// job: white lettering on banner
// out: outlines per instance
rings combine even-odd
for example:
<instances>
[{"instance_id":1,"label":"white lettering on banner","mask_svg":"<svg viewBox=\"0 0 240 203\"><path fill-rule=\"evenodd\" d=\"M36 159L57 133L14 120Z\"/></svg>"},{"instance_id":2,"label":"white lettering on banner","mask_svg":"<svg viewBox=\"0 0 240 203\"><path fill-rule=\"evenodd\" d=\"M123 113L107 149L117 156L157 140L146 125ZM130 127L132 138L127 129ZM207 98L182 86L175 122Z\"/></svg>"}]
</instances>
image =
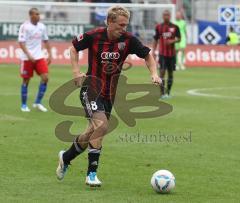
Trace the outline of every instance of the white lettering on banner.
<instances>
[{"instance_id":1,"label":"white lettering on banner","mask_svg":"<svg viewBox=\"0 0 240 203\"><path fill-rule=\"evenodd\" d=\"M2 25L2 34L5 35L13 35L17 36L18 35L19 27L20 29L20 24L9 24L5 23L3 24Z\"/></svg>"},{"instance_id":2,"label":"white lettering on banner","mask_svg":"<svg viewBox=\"0 0 240 203\"><path fill-rule=\"evenodd\" d=\"M51 47L52 58L57 58L57 54L59 53L57 53L58 51L56 47ZM47 56L46 54L45 56ZM47 52L46 53L47 55Z\"/></svg>"},{"instance_id":3,"label":"white lettering on banner","mask_svg":"<svg viewBox=\"0 0 240 203\"><path fill-rule=\"evenodd\" d=\"M79 35L79 33L83 33L84 31L83 26L73 25L46 25L47 29L47 30L49 37L57 37L55 36L67 37L68 35L72 36Z\"/></svg>"},{"instance_id":4,"label":"white lettering on banner","mask_svg":"<svg viewBox=\"0 0 240 203\"><path fill-rule=\"evenodd\" d=\"M22 50L20 49L22 48L16 48L15 52L16 56L16 58L20 58ZM14 55L14 57L15 57L15 56Z\"/></svg>"},{"instance_id":5,"label":"white lettering on banner","mask_svg":"<svg viewBox=\"0 0 240 203\"><path fill-rule=\"evenodd\" d=\"M70 59L70 53L69 49L66 49L66 51L65 49L63 53L64 57L64 58L69 59ZM80 55L79 53L79 57L80 59Z\"/></svg>"},{"instance_id":6,"label":"white lettering on banner","mask_svg":"<svg viewBox=\"0 0 240 203\"><path fill-rule=\"evenodd\" d=\"M204 50L204 51L200 49L196 49L196 51L189 51L186 56L187 60L191 62L197 61L199 62L203 61L204 62L240 62L240 50L238 50L230 49L230 50L225 52L221 51L214 50L212 49L208 51Z\"/></svg>"},{"instance_id":7,"label":"white lettering on banner","mask_svg":"<svg viewBox=\"0 0 240 203\"><path fill-rule=\"evenodd\" d=\"M19 62L19 57L22 52L22 51L19 47L16 41L0 41L0 64L3 63L13 63L18 64ZM55 64L70 64L69 46L70 46L69 42L63 43L55 42L51 42L51 46L52 58L53 59L52 63ZM133 63L135 65L144 65L144 60L140 58L139 58L135 55L129 55L127 59L129 63ZM88 59L87 55L89 51L85 50L79 52L79 62L82 64L87 65L88 63ZM109 55L108 53L108 57L114 57L119 58L118 54L113 55ZM44 57L47 57L47 51L43 49Z\"/></svg>"},{"instance_id":8,"label":"white lettering on banner","mask_svg":"<svg viewBox=\"0 0 240 203\"><path fill-rule=\"evenodd\" d=\"M4 58L3 59L7 58L11 58L11 59L16 57L19 58L21 50L20 48L15 48L15 47L10 45L9 47L5 48L0 48L0 58Z\"/></svg>"},{"instance_id":9,"label":"white lettering on banner","mask_svg":"<svg viewBox=\"0 0 240 203\"><path fill-rule=\"evenodd\" d=\"M186 58L188 59L186 60L192 61L190 62L196 61L196 53L195 55L194 51L189 51L187 54Z\"/></svg>"},{"instance_id":10,"label":"white lettering on banner","mask_svg":"<svg viewBox=\"0 0 240 203\"><path fill-rule=\"evenodd\" d=\"M16 58L19 59L22 52L21 48L18 48L12 45L10 45L7 47L0 48L0 59L5 59L9 58L12 59ZM56 60L61 59L67 60L67 62L70 58L70 55L69 48L64 49L60 54L59 51L57 47L53 46L52 48L51 46L52 58ZM82 60L84 56L82 51L80 51L79 54L79 60ZM44 56L45 57L49 56L48 55L47 50L45 49L43 50Z\"/></svg>"},{"instance_id":11,"label":"white lettering on banner","mask_svg":"<svg viewBox=\"0 0 240 203\"><path fill-rule=\"evenodd\" d=\"M72 38L72 36L78 35L82 33L84 33L84 25L64 24L46 24L45 23L48 34L48 36L51 38L58 37L67 38ZM3 36L18 36L18 34L20 27L21 24L19 23L2 23L0 24L1 30L0 28L1 32L0 34Z\"/></svg>"},{"instance_id":12,"label":"white lettering on banner","mask_svg":"<svg viewBox=\"0 0 240 203\"><path fill-rule=\"evenodd\" d=\"M208 62L210 60L209 53L207 51L203 51L205 52L202 52L202 60L206 62Z\"/></svg>"},{"instance_id":13,"label":"white lettering on banner","mask_svg":"<svg viewBox=\"0 0 240 203\"><path fill-rule=\"evenodd\" d=\"M239 47L235 46L222 46L208 45L210 46L202 45L188 45L186 49L186 66L191 67L233 67L240 68L240 51ZM16 41L0 41L0 63L19 63L19 56L22 51L19 47ZM56 42L51 42L52 47L51 51L52 51L53 64L70 64L69 47L72 45L67 42L62 43ZM144 59L139 58L135 55L129 55L126 60L136 66L144 66ZM81 64L87 65L88 61L87 53L89 53L85 50L80 52L79 53L79 60ZM117 56L111 55L107 57L115 57Z\"/></svg>"},{"instance_id":14,"label":"white lettering on banner","mask_svg":"<svg viewBox=\"0 0 240 203\"><path fill-rule=\"evenodd\" d=\"M5 48L0 48L0 58L7 58L8 56L8 50Z\"/></svg>"}]
</instances>

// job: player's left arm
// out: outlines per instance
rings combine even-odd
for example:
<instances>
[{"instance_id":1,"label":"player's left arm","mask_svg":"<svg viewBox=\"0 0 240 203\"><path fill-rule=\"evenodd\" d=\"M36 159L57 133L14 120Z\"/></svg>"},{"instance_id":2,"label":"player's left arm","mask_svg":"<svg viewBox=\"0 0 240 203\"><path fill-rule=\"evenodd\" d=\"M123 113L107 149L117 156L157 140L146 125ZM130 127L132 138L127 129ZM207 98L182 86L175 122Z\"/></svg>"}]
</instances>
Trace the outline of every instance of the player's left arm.
<instances>
[{"instance_id":1,"label":"player's left arm","mask_svg":"<svg viewBox=\"0 0 240 203\"><path fill-rule=\"evenodd\" d=\"M159 34L158 24L155 28L155 35L153 37L154 41L153 39L152 50L152 54L155 60L156 60L157 56L156 52L158 44L160 32Z\"/></svg>"},{"instance_id":2,"label":"player's left arm","mask_svg":"<svg viewBox=\"0 0 240 203\"><path fill-rule=\"evenodd\" d=\"M169 44L173 44L179 42L180 42L181 38L180 31L178 26L175 27L176 31L174 39L170 39L166 42Z\"/></svg>"},{"instance_id":3,"label":"player's left arm","mask_svg":"<svg viewBox=\"0 0 240 203\"><path fill-rule=\"evenodd\" d=\"M47 63L50 64L52 60L51 46L50 45L48 36L46 27L44 26L46 25L43 25L43 29L42 38L43 42L48 53Z\"/></svg>"},{"instance_id":4,"label":"player's left arm","mask_svg":"<svg viewBox=\"0 0 240 203\"><path fill-rule=\"evenodd\" d=\"M131 39L130 46L130 54L135 54L139 57L144 59L148 68L150 72L152 82L155 84L159 84L161 83L161 79L159 77L157 73L157 66L155 61L152 55L151 53L150 55L150 49L142 44L136 37L132 37Z\"/></svg>"},{"instance_id":5,"label":"player's left arm","mask_svg":"<svg viewBox=\"0 0 240 203\"><path fill-rule=\"evenodd\" d=\"M48 40L45 40L43 41L46 49L48 53L48 56L47 61L48 65L51 63L52 59L51 47L50 44Z\"/></svg>"},{"instance_id":6,"label":"player's left arm","mask_svg":"<svg viewBox=\"0 0 240 203\"><path fill-rule=\"evenodd\" d=\"M155 61L152 55L152 54L149 53L144 59L145 59L145 62L150 72L152 81L153 83L158 85L162 83L162 82L159 76L158 75L157 70L157 66Z\"/></svg>"},{"instance_id":7,"label":"player's left arm","mask_svg":"<svg viewBox=\"0 0 240 203\"><path fill-rule=\"evenodd\" d=\"M187 32L187 28L186 21L184 21L185 23L184 24L184 28L185 36L187 39L188 35Z\"/></svg>"}]
</instances>

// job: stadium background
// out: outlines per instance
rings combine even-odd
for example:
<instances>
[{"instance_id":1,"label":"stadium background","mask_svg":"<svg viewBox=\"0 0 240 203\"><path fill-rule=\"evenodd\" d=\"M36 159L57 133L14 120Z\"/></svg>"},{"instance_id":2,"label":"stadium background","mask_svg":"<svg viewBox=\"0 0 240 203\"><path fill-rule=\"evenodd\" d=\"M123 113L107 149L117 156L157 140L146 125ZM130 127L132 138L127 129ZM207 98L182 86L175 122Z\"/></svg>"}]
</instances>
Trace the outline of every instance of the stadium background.
<instances>
[{"instance_id":1,"label":"stadium background","mask_svg":"<svg viewBox=\"0 0 240 203\"><path fill-rule=\"evenodd\" d=\"M225 45L225 39L230 25L219 25L218 20L218 9L219 5L238 6L239 1L216 0L210 1L205 0L163 1L149 1L144 3L164 3L168 9L171 2L176 6L175 10L182 9L187 21L188 37L188 44L187 53L192 60L187 61L188 68L184 71L176 71L172 98L165 101L173 106L173 111L164 117L145 119L138 119L135 127L129 127L119 118L119 125L115 131L105 138L99 176L103 181L103 187L99 190L93 191L84 185L87 155L86 153L74 161L64 181L59 183L54 175L57 164L57 154L59 150L68 148L70 144L61 141L54 136L54 131L57 124L65 120L73 121L72 133L79 133L87 123L85 118L58 114L49 108L48 101L53 92L64 83L72 78L68 56L68 49L73 34L82 32L95 26L97 22L92 19L96 10L90 11L86 9L59 7L55 9L45 5L47 1L33 1L46 6L39 6L42 13L43 20L48 26L55 59L50 67L50 80L47 92L43 102L49 110L46 114L32 110L29 114L25 114L20 111L20 92L19 61L17 57L17 36L19 24L28 18L28 10L32 5L26 0L24 6L17 6L8 1L0 6L0 79L0 202L150 202L239 202L240 197L239 190L240 181L239 177L240 159L239 145L240 141L239 117L240 113L239 102L240 97L239 74L239 46L232 47ZM176 176L176 188L172 194L159 196L151 189L150 182L151 175L157 170L163 168L170 170ZM134 32L138 31L143 41L148 44L152 38L154 23L151 10L147 9L143 12L138 12L129 28ZM151 84L147 69L142 67L142 62L133 56L134 67L122 73L128 77L128 84ZM39 77L34 77L30 83L29 94L29 107L34 100L39 81ZM78 92L73 92L66 101L66 105L79 106ZM164 140L147 140L151 135L160 133L164 136ZM144 92L129 95L128 99L141 97ZM138 107L138 110L149 111L148 107ZM218 53L218 62L211 57ZM228 24L235 19L229 17ZM80 59L85 60L85 52ZM132 0L132 4L141 2ZM234 28L239 31L238 24ZM114 110L113 115L118 116ZM230 10L227 16L231 16ZM138 135L142 136L139 141Z\"/></svg>"},{"instance_id":2,"label":"stadium background","mask_svg":"<svg viewBox=\"0 0 240 203\"><path fill-rule=\"evenodd\" d=\"M240 54L239 49L232 47L220 46L226 44L226 38L228 34L229 26L233 26L236 32L240 34L239 15L240 7L237 0L227 1L209 1L205 0L201 1L188 0L170 1L151 1L149 0L141 1L136 0L114 1L100 0L91 2L108 2L139 3L144 4L157 3L166 4L166 8L172 10L171 3L175 6L174 10L181 10L187 22L187 39L189 45L186 50L186 64L188 67L201 66L213 66L218 67L220 66L237 67L240 60ZM83 32L99 25L104 25L103 21L106 13L106 7L80 7L68 4L68 1L57 1L53 5L38 1L39 4L34 5L38 6L41 12L42 21L46 23L48 31L53 47L53 52L54 64L67 64L69 57L68 51L69 43L72 38L72 36ZM18 63L18 54L19 50L16 40L20 24L28 18L27 12L31 5L31 1L14 5L14 1L8 1L3 4L4 0L2 2L0 10L1 14L0 25L0 63ZM133 8L131 23L128 29L138 36L146 43L150 43L152 39L155 24L160 21L161 17L162 8L157 9L152 8L139 10L138 8ZM131 59L136 65L143 64L137 57L132 56ZM80 57L81 63L86 64L86 54L84 51ZM226 8L219 12L220 5L228 5ZM77 1L80 3L87 3L91 1ZM60 6L65 3L65 6ZM48 3L51 1L44 1ZM236 17L234 8L236 10Z\"/></svg>"}]
</instances>

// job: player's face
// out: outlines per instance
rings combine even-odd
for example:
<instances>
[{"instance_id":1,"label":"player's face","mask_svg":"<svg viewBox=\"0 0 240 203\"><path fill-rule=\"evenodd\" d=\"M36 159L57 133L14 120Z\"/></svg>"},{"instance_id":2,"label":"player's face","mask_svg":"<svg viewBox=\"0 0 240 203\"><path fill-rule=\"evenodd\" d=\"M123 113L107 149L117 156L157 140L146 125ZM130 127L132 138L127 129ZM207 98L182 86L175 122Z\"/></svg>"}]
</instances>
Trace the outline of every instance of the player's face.
<instances>
[{"instance_id":1,"label":"player's face","mask_svg":"<svg viewBox=\"0 0 240 203\"><path fill-rule=\"evenodd\" d=\"M111 32L113 37L115 38L119 38L122 34L126 32L128 24L129 24L129 19L127 17L123 16L118 16L116 20L112 22L109 22L109 26L108 24L109 29Z\"/></svg>"},{"instance_id":2,"label":"player's face","mask_svg":"<svg viewBox=\"0 0 240 203\"><path fill-rule=\"evenodd\" d=\"M32 14L31 12L30 18L31 22L35 23L39 22L40 18L40 13L37 11L32 11Z\"/></svg>"},{"instance_id":3,"label":"player's face","mask_svg":"<svg viewBox=\"0 0 240 203\"><path fill-rule=\"evenodd\" d=\"M182 16L180 12L177 12L176 15L176 19L178 20L182 19Z\"/></svg>"},{"instance_id":4,"label":"player's face","mask_svg":"<svg viewBox=\"0 0 240 203\"><path fill-rule=\"evenodd\" d=\"M169 22L170 21L170 17L171 17L169 12L164 12L163 15L163 21L165 22Z\"/></svg>"}]
</instances>

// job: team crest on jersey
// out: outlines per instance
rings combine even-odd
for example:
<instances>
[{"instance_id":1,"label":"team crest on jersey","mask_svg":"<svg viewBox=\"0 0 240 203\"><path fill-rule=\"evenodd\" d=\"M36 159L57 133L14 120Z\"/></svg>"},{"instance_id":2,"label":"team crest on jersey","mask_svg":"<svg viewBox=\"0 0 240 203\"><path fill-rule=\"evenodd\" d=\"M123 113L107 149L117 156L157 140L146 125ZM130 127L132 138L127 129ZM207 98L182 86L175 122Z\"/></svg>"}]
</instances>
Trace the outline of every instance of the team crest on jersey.
<instances>
[{"instance_id":1,"label":"team crest on jersey","mask_svg":"<svg viewBox=\"0 0 240 203\"><path fill-rule=\"evenodd\" d=\"M170 32L174 32L175 30L175 28L169 28Z\"/></svg>"},{"instance_id":2,"label":"team crest on jersey","mask_svg":"<svg viewBox=\"0 0 240 203\"><path fill-rule=\"evenodd\" d=\"M126 43L124 42L119 42L118 44L118 48L121 52L122 49L123 51L126 45Z\"/></svg>"},{"instance_id":3,"label":"team crest on jersey","mask_svg":"<svg viewBox=\"0 0 240 203\"><path fill-rule=\"evenodd\" d=\"M77 38L78 41L81 41L83 39L83 35L78 35Z\"/></svg>"}]
</instances>

